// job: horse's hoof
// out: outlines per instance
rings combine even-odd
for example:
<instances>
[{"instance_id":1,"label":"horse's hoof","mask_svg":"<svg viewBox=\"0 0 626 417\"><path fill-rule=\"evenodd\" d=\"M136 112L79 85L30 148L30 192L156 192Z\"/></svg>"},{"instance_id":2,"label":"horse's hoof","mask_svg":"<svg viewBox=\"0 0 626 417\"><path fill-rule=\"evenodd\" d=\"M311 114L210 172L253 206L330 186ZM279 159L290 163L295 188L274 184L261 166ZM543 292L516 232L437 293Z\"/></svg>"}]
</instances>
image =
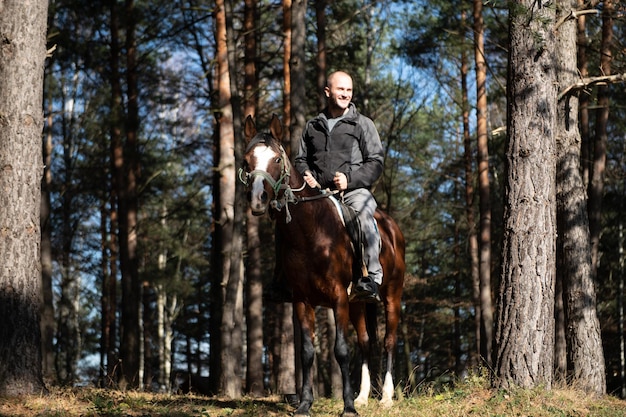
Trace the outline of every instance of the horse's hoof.
<instances>
[{"instance_id":1,"label":"horse's hoof","mask_svg":"<svg viewBox=\"0 0 626 417\"><path fill-rule=\"evenodd\" d=\"M393 400L390 398L382 398L380 401L380 405L385 408L391 408L393 404Z\"/></svg>"},{"instance_id":2,"label":"horse's hoof","mask_svg":"<svg viewBox=\"0 0 626 417\"><path fill-rule=\"evenodd\" d=\"M359 406L357 407L363 406L363 407L367 406L368 402L368 398L366 397L357 397L354 402L355 406Z\"/></svg>"},{"instance_id":3,"label":"horse's hoof","mask_svg":"<svg viewBox=\"0 0 626 417\"><path fill-rule=\"evenodd\" d=\"M354 411L344 411L341 415L341 417L357 417L359 416L358 412Z\"/></svg>"},{"instance_id":4,"label":"horse's hoof","mask_svg":"<svg viewBox=\"0 0 626 417\"><path fill-rule=\"evenodd\" d=\"M303 411L297 410L291 415L294 417L309 417L311 416L309 411Z\"/></svg>"}]
</instances>

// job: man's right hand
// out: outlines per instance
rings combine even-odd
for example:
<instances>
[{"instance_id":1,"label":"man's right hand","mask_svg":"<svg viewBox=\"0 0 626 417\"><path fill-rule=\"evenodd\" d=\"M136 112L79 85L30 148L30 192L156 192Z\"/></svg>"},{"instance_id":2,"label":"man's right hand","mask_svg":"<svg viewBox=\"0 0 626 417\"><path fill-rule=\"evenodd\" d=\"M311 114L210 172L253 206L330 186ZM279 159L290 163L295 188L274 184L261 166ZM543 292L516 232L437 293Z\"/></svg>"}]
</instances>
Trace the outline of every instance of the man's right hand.
<instances>
[{"instance_id":1,"label":"man's right hand","mask_svg":"<svg viewBox=\"0 0 626 417\"><path fill-rule=\"evenodd\" d=\"M303 176L303 177L306 183L312 188L320 188L321 190L321 186L318 182L313 176L310 171L306 170Z\"/></svg>"}]
</instances>

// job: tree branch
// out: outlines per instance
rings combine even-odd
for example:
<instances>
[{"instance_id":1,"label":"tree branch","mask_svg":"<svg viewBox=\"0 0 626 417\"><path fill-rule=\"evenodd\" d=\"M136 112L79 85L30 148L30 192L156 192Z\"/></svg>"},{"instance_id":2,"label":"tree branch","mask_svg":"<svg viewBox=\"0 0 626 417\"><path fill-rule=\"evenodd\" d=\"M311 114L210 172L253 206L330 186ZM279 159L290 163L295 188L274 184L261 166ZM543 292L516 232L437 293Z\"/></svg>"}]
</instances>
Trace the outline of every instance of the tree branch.
<instances>
[{"instance_id":1,"label":"tree branch","mask_svg":"<svg viewBox=\"0 0 626 417\"><path fill-rule=\"evenodd\" d=\"M565 15L556 23L555 27L555 31L559 29L561 25L565 23L566 21L576 19L580 16L590 14L600 14L600 11L596 9L587 9L585 10L571 10L569 14Z\"/></svg>"},{"instance_id":2,"label":"tree branch","mask_svg":"<svg viewBox=\"0 0 626 417\"><path fill-rule=\"evenodd\" d=\"M605 76L591 77L582 78L580 81L573 84L569 86L558 95L558 100L560 100L567 95L575 91L585 88L589 86L603 84L611 84L626 81L626 72L621 74L609 75Z\"/></svg>"}]
</instances>

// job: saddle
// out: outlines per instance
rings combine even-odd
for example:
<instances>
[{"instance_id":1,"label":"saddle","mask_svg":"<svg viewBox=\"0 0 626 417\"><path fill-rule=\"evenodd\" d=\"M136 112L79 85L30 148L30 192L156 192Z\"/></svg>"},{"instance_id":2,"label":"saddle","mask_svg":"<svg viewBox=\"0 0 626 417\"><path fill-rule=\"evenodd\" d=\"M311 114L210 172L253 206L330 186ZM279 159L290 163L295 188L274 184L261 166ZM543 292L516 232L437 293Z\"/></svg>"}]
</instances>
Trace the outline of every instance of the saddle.
<instances>
[{"instance_id":1,"label":"saddle","mask_svg":"<svg viewBox=\"0 0 626 417\"><path fill-rule=\"evenodd\" d=\"M368 275L367 269L364 258L364 239L361 227L361 224L356 211L336 196L331 196L330 198L335 205L344 224L353 246L355 257L354 255L353 270L353 281L355 281L362 277L367 277Z\"/></svg>"}]
</instances>

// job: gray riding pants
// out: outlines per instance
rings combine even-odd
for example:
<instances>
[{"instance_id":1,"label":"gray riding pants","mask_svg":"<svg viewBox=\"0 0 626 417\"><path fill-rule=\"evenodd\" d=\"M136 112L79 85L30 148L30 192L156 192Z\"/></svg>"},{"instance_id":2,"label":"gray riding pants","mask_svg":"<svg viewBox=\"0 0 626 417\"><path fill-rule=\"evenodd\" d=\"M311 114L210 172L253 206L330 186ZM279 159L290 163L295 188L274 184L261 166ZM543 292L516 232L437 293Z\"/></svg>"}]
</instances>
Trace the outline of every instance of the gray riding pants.
<instances>
[{"instance_id":1,"label":"gray riding pants","mask_svg":"<svg viewBox=\"0 0 626 417\"><path fill-rule=\"evenodd\" d=\"M343 201L357 212L357 216L360 222L364 239L364 260L367 267L369 277L379 285L382 283L383 272L380 262L381 239L374 215L377 205L375 199L369 190L362 188L344 192Z\"/></svg>"}]
</instances>

